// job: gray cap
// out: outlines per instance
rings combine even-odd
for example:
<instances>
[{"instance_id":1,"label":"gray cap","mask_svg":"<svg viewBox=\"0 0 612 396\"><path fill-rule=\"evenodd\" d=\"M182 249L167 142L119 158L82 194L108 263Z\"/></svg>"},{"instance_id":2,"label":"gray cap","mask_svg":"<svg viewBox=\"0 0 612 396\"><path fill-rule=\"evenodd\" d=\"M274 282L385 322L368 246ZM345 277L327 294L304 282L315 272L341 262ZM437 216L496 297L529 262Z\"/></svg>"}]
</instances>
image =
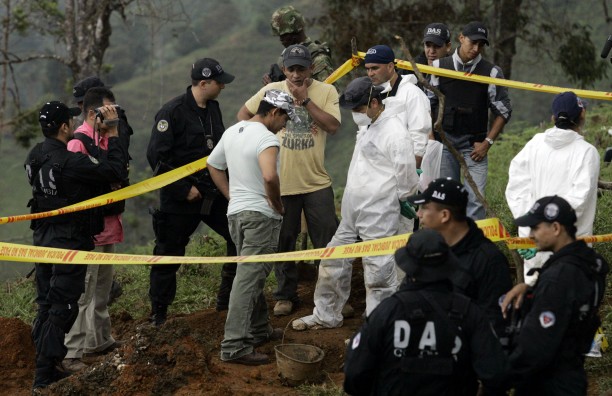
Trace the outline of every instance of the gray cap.
<instances>
[{"instance_id":1,"label":"gray cap","mask_svg":"<svg viewBox=\"0 0 612 396\"><path fill-rule=\"evenodd\" d=\"M371 79L365 76L363 77L359 77L350 82L342 95L340 96L339 103L342 108L351 109L367 104L371 96L375 96L382 92L384 88L380 86L373 86Z\"/></svg>"},{"instance_id":2,"label":"gray cap","mask_svg":"<svg viewBox=\"0 0 612 396\"><path fill-rule=\"evenodd\" d=\"M265 92L263 99L263 101L267 102L275 107L286 111L292 121L296 123L302 122L295 112L295 108L293 104L293 100L289 94L285 92L276 89L272 89Z\"/></svg>"},{"instance_id":3,"label":"gray cap","mask_svg":"<svg viewBox=\"0 0 612 396\"><path fill-rule=\"evenodd\" d=\"M289 45L282 53L283 65L286 68L297 65L299 65L307 68L311 66L312 62L311 54L308 49L304 46L300 44Z\"/></svg>"}]
</instances>

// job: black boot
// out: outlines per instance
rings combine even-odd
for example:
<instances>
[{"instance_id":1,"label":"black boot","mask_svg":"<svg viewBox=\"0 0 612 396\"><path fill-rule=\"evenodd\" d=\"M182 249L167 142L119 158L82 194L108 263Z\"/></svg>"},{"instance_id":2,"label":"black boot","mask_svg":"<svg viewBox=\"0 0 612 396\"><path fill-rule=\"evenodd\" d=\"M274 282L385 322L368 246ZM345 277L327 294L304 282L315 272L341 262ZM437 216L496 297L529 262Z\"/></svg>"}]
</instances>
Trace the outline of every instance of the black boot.
<instances>
[{"instance_id":1,"label":"black boot","mask_svg":"<svg viewBox=\"0 0 612 396\"><path fill-rule=\"evenodd\" d=\"M222 276L219 291L217 296L216 307L216 311L220 312L228 310L229 302L230 295L232 287L234 277Z\"/></svg>"},{"instance_id":2,"label":"black boot","mask_svg":"<svg viewBox=\"0 0 612 396\"><path fill-rule=\"evenodd\" d=\"M112 283L110 292L109 293L109 299L107 305L109 306L113 304L123 293L123 289L121 283L118 281L114 279Z\"/></svg>"},{"instance_id":3,"label":"black boot","mask_svg":"<svg viewBox=\"0 0 612 396\"><path fill-rule=\"evenodd\" d=\"M152 303L152 311L149 319L152 325L158 327L162 325L166 322L167 316L167 305L158 304Z\"/></svg>"},{"instance_id":4,"label":"black boot","mask_svg":"<svg viewBox=\"0 0 612 396\"><path fill-rule=\"evenodd\" d=\"M221 273L221 282L217 296L216 309L219 312L227 310L229 305L229 301L233 283L236 273L237 263L227 263L223 265Z\"/></svg>"},{"instance_id":5,"label":"black boot","mask_svg":"<svg viewBox=\"0 0 612 396\"><path fill-rule=\"evenodd\" d=\"M60 362L56 362L52 359L46 358L40 355L39 355L36 360L35 376L33 386L33 391L39 389L45 388L54 383L71 375L71 373L65 370L65 369Z\"/></svg>"}]
</instances>

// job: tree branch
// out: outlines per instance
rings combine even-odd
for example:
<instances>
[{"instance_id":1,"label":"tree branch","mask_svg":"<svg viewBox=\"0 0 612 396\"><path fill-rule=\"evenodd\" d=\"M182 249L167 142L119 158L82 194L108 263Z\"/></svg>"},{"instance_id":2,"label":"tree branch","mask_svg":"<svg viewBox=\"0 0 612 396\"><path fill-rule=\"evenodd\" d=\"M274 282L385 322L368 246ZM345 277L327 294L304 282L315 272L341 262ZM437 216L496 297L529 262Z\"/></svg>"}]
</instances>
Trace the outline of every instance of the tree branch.
<instances>
[{"instance_id":1,"label":"tree branch","mask_svg":"<svg viewBox=\"0 0 612 396\"><path fill-rule=\"evenodd\" d=\"M606 190L612 190L612 182L608 181L598 180L598 188Z\"/></svg>"},{"instance_id":2,"label":"tree branch","mask_svg":"<svg viewBox=\"0 0 612 396\"><path fill-rule=\"evenodd\" d=\"M477 198L483 205L490 216L499 218L499 217L480 192L469 171L466 163L463 157L452 145L447 139L445 133L441 127L445 102L445 96L437 88L432 86L424 77L420 71L410 52L401 36L395 34L395 37L400 43L403 54L409 61L420 83L432 91L438 98L439 102L437 118L433 127L436 132L438 132L445 147L450 152L460 165L462 173L465 179L471 187ZM517 282L523 282L524 278L523 269L523 260L514 249L509 251L515 265L516 271Z\"/></svg>"},{"instance_id":3,"label":"tree branch","mask_svg":"<svg viewBox=\"0 0 612 396\"><path fill-rule=\"evenodd\" d=\"M1 53L7 57L5 58L12 57L11 59L0 60L0 65L10 65L14 64L23 63L35 60L54 60L66 65L69 65L68 61L64 58L58 55L44 54L36 54L27 56L22 58L12 53L7 53L0 49L0 53Z\"/></svg>"}]
</instances>

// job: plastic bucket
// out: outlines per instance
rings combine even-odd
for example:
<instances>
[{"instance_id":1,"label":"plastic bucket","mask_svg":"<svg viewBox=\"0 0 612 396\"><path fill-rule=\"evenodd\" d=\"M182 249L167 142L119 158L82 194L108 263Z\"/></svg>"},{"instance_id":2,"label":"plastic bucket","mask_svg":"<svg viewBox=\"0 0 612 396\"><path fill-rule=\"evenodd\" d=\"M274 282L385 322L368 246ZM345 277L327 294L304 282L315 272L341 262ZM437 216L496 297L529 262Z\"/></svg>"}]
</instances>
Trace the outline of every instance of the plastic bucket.
<instances>
[{"instance_id":1,"label":"plastic bucket","mask_svg":"<svg viewBox=\"0 0 612 396\"><path fill-rule=\"evenodd\" d=\"M321 364L325 354L323 350L313 345L299 344L283 344L275 346L275 351L278 370L282 382L291 386L297 386L307 382L313 383L318 382L322 379L321 372Z\"/></svg>"}]
</instances>

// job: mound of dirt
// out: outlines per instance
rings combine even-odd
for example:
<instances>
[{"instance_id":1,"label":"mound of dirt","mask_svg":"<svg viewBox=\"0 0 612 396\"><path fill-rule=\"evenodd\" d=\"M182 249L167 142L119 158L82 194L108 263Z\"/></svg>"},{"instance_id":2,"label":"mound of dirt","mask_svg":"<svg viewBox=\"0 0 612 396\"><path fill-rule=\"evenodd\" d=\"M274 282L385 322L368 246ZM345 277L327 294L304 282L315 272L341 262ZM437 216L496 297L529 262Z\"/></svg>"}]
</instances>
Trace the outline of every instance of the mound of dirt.
<instances>
[{"instance_id":1,"label":"mound of dirt","mask_svg":"<svg viewBox=\"0 0 612 396\"><path fill-rule=\"evenodd\" d=\"M25 389L29 395L32 384L35 362L35 352L31 335L31 327L20 320L15 318L0 318L0 357L0 372L2 373L0 381L0 392L4 394L18 394Z\"/></svg>"},{"instance_id":2,"label":"mound of dirt","mask_svg":"<svg viewBox=\"0 0 612 396\"><path fill-rule=\"evenodd\" d=\"M135 320L126 313L113 316L113 332L117 339L126 341L121 348L95 361L91 360L88 368L45 389L42 393L51 395L131 395L135 394L166 395L285 395L298 394L295 389L284 385L279 378L275 358L274 345L284 342L316 345L326 353L322 365L325 381L341 385L343 380L342 372L346 340L358 329L361 323L361 313L365 309L362 267L358 263L354 269L350 303L355 308L356 317L346 320L342 328L316 331L296 332L290 328L291 320L311 313L313 308L312 296L314 291L315 281L308 281L301 284L298 291L303 303L291 317L271 317L273 327L285 328L284 340L266 344L256 350L271 356L271 364L254 367L226 363L219 360L219 346L223 337L226 314L207 309L190 315L173 316L160 328L151 327L142 319ZM0 319L0 330L4 336L0 340L0 355L7 358L1 360L3 393L15 395L30 395L34 371L34 348L30 336L31 327L17 319ZM269 308L271 313L275 302L269 297Z\"/></svg>"}]
</instances>

